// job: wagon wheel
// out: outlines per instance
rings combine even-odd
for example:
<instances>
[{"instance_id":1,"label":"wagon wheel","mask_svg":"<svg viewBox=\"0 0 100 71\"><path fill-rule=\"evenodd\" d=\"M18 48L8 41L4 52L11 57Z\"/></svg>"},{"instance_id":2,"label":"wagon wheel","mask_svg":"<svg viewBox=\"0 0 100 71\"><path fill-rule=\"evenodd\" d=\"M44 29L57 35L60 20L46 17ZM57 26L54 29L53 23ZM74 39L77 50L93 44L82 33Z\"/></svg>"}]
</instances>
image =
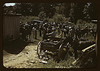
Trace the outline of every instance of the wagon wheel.
<instances>
[{"instance_id":1,"label":"wagon wheel","mask_svg":"<svg viewBox=\"0 0 100 71\"><path fill-rule=\"evenodd\" d=\"M39 58L42 58L45 53L44 50L41 49L41 40L38 44L37 49L37 53Z\"/></svg>"},{"instance_id":2,"label":"wagon wheel","mask_svg":"<svg viewBox=\"0 0 100 71\"><path fill-rule=\"evenodd\" d=\"M67 49L64 47L63 47L62 43L59 48L58 57L62 60L66 59L65 60L68 58L68 54L69 50L67 47Z\"/></svg>"},{"instance_id":3,"label":"wagon wheel","mask_svg":"<svg viewBox=\"0 0 100 71\"><path fill-rule=\"evenodd\" d=\"M41 41L40 41L37 46L37 53L39 58L40 58L41 48Z\"/></svg>"}]
</instances>

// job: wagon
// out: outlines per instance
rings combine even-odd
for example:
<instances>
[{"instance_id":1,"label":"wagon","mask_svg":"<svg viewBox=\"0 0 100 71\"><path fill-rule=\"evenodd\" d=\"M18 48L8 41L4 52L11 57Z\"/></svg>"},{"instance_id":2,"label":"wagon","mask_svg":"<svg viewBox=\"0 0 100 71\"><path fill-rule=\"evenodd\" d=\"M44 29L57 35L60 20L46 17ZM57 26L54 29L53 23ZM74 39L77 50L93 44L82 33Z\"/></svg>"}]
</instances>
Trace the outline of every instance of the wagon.
<instances>
[{"instance_id":1,"label":"wagon","mask_svg":"<svg viewBox=\"0 0 100 71\"><path fill-rule=\"evenodd\" d=\"M67 47L62 45L65 45L63 43L65 39L66 38L56 38L58 37L54 38L49 37L48 39L44 40L39 42L37 48L37 53L39 58L44 58L42 57L46 54L45 53L49 52L50 54L50 52L54 54L59 54L57 53L61 52L62 48Z\"/></svg>"}]
</instances>

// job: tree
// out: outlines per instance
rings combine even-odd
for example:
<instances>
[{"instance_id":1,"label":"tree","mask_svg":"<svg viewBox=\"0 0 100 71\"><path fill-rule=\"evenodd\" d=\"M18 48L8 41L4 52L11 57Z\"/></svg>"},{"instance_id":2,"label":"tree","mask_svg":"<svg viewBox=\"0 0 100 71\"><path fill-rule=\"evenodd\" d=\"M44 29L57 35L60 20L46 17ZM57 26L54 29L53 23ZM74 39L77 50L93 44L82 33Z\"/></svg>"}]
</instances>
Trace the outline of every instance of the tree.
<instances>
[{"instance_id":1,"label":"tree","mask_svg":"<svg viewBox=\"0 0 100 71\"><path fill-rule=\"evenodd\" d=\"M66 19L65 16L64 16L61 14L56 13L53 17L54 21L57 23L64 23Z\"/></svg>"},{"instance_id":2,"label":"tree","mask_svg":"<svg viewBox=\"0 0 100 71\"><path fill-rule=\"evenodd\" d=\"M84 7L83 13L84 17L84 20L89 21L92 19L97 19L97 15L96 11L97 11L94 3L86 3Z\"/></svg>"},{"instance_id":3,"label":"tree","mask_svg":"<svg viewBox=\"0 0 100 71\"><path fill-rule=\"evenodd\" d=\"M71 3L70 14L69 12L70 20L71 22L75 22L75 3Z\"/></svg>"},{"instance_id":4,"label":"tree","mask_svg":"<svg viewBox=\"0 0 100 71\"><path fill-rule=\"evenodd\" d=\"M42 20L43 21L46 17L46 13L43 11L41 11L38 16L40 20Z\"/></svg>"},{"instance_id":5,"label":"tree","mask_svg":"<svg viewBox=\"0 0 100 71\"><path fill-rule=\"evenodd\" d=\"M75 16L74 14L75 20L74 20L76 24L78 19L83 19L84 17L83 12L85 4L86 3L77 3L75 9Z\"/></svg>"},{"instance_id":6,"label":"tree","mask_svg":"<svg viewBox=\"0 0 100 71\"><path fill-rule=\"evenodd\" d=\"M32 4L28 3L16 3L14 7L14 12L15 10L16 14L27 15L32 15Z\"/></svg>"},{"instance_id":7,"label":"tree","mask_svg":"<svg viewBox=\"0 0 100 71\"><path fill-rule=\"evenodd\" d=\"M39 5L40 11L44 11L46 13L46 17L52 18L55 13L55 8L54 10L55 3L40 3Z\"/></svg>"}]
</instances>

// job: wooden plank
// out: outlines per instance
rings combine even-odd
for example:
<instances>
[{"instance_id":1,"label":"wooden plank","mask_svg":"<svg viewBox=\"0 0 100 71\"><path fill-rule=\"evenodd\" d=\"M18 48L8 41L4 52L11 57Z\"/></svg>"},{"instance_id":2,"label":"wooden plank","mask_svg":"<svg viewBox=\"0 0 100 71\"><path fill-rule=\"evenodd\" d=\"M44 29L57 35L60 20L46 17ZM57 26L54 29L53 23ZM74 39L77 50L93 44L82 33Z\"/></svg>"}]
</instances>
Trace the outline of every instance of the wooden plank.
<instances>
[{"instance_id":1,"label":"wooden plank","mask_svg":"<svg viewBox=\"0 0 100 71\"><path fill-rule=\"evenodd\" d=\"M82 52L84 52L89 49L96 46L96 44L94 44L82 50Z\"/></svg>"},{"instance_id":2,"label":"wooden plank","mask_svg":"<svg viewBox=\"0 0 100 71\"><path fill-rule=\"evenodd\" d=\"M72 63L72 65L76 65L84 60L84 58L86 58L89 54L90 53L94 51L95 49L90 50L88 49L95 47L97 45L95 44L92 45L82 50L83 54L76 60ZM89 50L88 52L84 52L86 51ZM84 55L85 55L85 56L84 57Z\"/></svg>"}]
</instances>

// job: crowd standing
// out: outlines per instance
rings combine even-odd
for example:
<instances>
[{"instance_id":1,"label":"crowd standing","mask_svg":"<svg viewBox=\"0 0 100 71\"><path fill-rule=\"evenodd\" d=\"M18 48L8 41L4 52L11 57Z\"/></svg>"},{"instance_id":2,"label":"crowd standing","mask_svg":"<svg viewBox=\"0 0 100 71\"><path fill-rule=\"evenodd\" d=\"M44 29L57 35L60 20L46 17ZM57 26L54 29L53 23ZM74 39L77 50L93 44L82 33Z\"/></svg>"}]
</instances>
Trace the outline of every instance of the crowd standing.
<instances>
[{"instance_id":1,"label":"crowd standing","mask_svg":"<svg viewBox=\"0 0 100 71\"><path fill-rule=\"evenodd\" d=\"M78 47L79 43L78 43L81 38L83 35L86 35L90 32L95 38L96 36L96 31L93 30L93 28L90 28L87 26L86 25L84 29L81 29L81 26L77 26L77 28L75 28L75 24L74 26L71 22L61 23L49 22L45 21L47 22L26 22L25 24L21 24L20 29L21 34L21 38L25 41L29 41L32 39L30 38L31 34L33 34L32 38L37 39L38 39L38 33L39 31L39 36L42 37L42 40L45 40L49 37L55 38L56 37L66 38L66 40L65 41L70 43L72 46L74 50L75 56L76 59L78 57L77 52Z\"/></svg>"},{"instance_id":2,"label":"crowd standing","mask_svg":"<svg viewBox=\"0 0 100 71\"><path fill-rule=\"evenodd\" d=\"M76 27L78 28L75 28L74 24L73 26L71 22L63 23L48 22L47 21L45 22L26 22L25 24L21 24L20 29L21 36L23 40L28 41L26 40L30 40L30 35L33 34L33 38L35 39L39 38L37 37L37 33L39 30L39 36L43 38L43 40L47 38L49 36L53 37L60 36L63 38L64 37L69 36L67 35L75 36L79 39L80 38L84 35L89 34L87 33L91 33L95 38L96 34L96 30L95 32L93 28L89 28L88 26L85 26L84 30L83 28L82 30L80 25Z\"/></svg>"}]
</instances>

